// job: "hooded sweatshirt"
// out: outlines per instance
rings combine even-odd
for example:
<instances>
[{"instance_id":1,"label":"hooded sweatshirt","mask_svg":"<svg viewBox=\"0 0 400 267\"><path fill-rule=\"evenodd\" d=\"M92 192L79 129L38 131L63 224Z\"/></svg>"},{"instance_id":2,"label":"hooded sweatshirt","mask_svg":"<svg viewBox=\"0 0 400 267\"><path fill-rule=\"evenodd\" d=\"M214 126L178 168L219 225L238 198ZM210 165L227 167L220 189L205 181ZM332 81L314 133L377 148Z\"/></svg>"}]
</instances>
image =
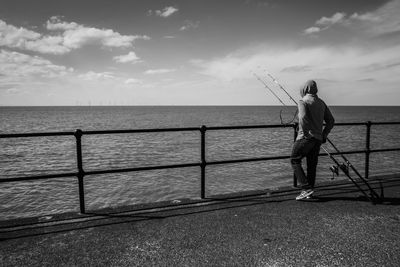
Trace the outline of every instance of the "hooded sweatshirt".
<instances>
[{"instance_id":1,"label":"hooded sweatshirt","mask_svg":"<svg viewBox=\"0 0 400 267\"><path fill-rule=\"evenodd\" d=\"M327 137L334 125L334 118L332 114L327 106L322 99L320 99L317 95L318 90L316 82L312 80L308 80L302 89L300 89L300 94L302 98L299 102L298 105L299 130L298 133L297 140L304 138L313 138L317 139L321 141ZM324 120L326 124L324 129L323 124Z\"/></svg>"}]
</instances>

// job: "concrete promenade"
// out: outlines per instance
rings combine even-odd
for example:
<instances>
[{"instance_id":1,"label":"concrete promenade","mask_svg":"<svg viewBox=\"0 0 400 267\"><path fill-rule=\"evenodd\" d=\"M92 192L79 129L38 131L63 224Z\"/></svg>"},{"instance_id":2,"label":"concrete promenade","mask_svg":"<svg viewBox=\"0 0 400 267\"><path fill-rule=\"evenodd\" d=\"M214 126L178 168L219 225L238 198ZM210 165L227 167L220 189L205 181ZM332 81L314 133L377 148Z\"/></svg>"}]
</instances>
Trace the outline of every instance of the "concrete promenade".
<instances>
[{"instance_id":1,"label":"concrete promenade","mask_svg":"<svg viewBox=\"0 0 400 267\"><path fill-rule=\"evenodd\" d=\"M299 191L288 188L275 191L266 191L250 192L251 195L232 195L230 199L221 199L217 197L203 201L183 201L179 203L162 203L157 206L127 207L118 211L106 210L94 212L85 215L73 214L66 214L16 221L0 222L0 266L396 266L400 266L400 176L385 179L383 204L371 204L352 184L341 182L317 187L316 198L309 201L295 201L294 198ZM375 189L380 187L377 183L373 183Z\"/></svg>"}]
</instances>

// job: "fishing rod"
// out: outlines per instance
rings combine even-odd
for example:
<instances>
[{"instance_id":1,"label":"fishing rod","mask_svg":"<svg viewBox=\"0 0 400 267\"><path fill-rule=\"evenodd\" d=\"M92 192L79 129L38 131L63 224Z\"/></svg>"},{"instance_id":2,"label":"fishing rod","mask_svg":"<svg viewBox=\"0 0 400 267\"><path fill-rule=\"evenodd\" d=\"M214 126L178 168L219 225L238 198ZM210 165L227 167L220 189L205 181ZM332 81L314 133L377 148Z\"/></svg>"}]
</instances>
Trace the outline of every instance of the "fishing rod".
<instances>
[{"instance_id":1,"label":"fishing rod","mask_svg":"<svg viewBox=\"0 0 400 267\"><path fill-rule=\"evenodd\" d=\"M322 146L321 145L322 148L336 165L337 166L331 166L330 170L332 171L333 175L338 175L339 173L339 169L343 171L343 172L351 181L366 198L370 201L374 203L374 199L377 198L379 199L379 196L377 196L375 191L371 188L370 187L368 183L366 183L370 190L371 194L373 194L372 198L362 189L350 175L349 172L349 168L350 164L352 166L348 161L346 166L346 164L342 163L342 164L337 161L337 159ZM357 170L356 173L358 173Z\"/></svg>"},{"instance_id":2,"label":"fishing rod","mask_svg":"<svg viewBox=\"0 0 400 267\"><path fill-rule=\"evenodd\" d=\"M378 193L375 192L366 180L357 170L344 155L344 154L339 151L339 150L329 138L327 138L327 140L332 147L336 150L345 162L347 164L347 168L350 167L359 178L363 181L370 191L373 198L379 199L383 196L379 196ZM332 158L328 151L324 148L323 148L326 153ZM381 189L382 191L382 183L380 182L379 181Z\"/></svg>"},{"instance_id":3,"label":"fishing rod","mask_svg":"<svg viewBox=\"0 0 400 267\"><path fill-rule=\"evenodd\" d=\"M286 105L282 100L268 85L260 76L255 73L251 71L251 72L265 87L266 88L280 101L282 105L286 106Z\"/></svg>"},{"instance_id":4,"label":"fishing rod","mask_svg":"<svg viewBox=\"0 0 400 267\"><path fill-rule=\"evenodd\" d=\"M264 70L267 74L272 80L275 83L280 87L293 102L297 105L297 103L284 87L277 81L278 80L274 78L270 73L265 70Z\"/></svg>"},{"instance_id":5,"label":"fishing rod","mask_svg":"<svg viewBox=\"0 0 400 267\"><path fill-rule=\"evenodd\" d=\"M266 88L279 100L282 105L286 107L287 106L284 102L271 88L264 79L252 71L250 71L256 78L258 80L263 84L265 88ZM289 122L285 123L283 121L282 114L282 110L280 110L279 117L280 115L280 120L282 125L286 125L290 124L294 121L297 114L297 109L293 117Z\"/></svg>"},{"instance_id":6,"label":"fishing rod","mask_svg":"<svg viewBox=\"0 0 400 267\"><path fill-rule=\"evenodd\" d=\"M369 200L374 203L376 198L377 201L383 196L379 196L366 180L357 170L344 155L333 143L328 137L327 139L328 143L332 146L345 162L347 164L340 164L327 149L323 145L321 147L337 166L335 166L336 168L331 167L332 174L338 174L338 170L341 169L345 174L353 183L367 198ZM361 180L368 188L372 196L370 196L363 190L349 174L349 166ZM267 74L267 76L271 78L273 82L277 84L295 104L298 105L297 101L296 101L275 77L265 70L264 70ZM380 182L381 188L382 190L382 185Z\"/></svg>"}]
</instances>

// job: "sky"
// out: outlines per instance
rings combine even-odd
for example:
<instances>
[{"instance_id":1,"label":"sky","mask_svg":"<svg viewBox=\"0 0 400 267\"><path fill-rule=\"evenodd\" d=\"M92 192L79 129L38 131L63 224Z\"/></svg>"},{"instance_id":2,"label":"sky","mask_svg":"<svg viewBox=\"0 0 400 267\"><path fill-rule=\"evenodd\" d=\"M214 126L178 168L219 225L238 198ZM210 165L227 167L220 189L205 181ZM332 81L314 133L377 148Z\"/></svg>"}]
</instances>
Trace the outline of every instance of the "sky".
<instances>
[{"instance_id":1,"label":"sky","mask_svg":"<svg viewBox=\"0 0 400 267\"><path fill-rule=\"evenodd\" d=\"M264 84L283 98L284 94L278 83L295 98L300 98L299 89L308 79L313 79L318 83L320 97L329 105L400 105L400 0L301 0L181 0L163 1L141 0L130 1L116 0L35 0L0 0L0 106L107 105L281 105ZM276 79L274 84L268 73ZM291 104L288 99L283 99L287 104Z\"/></svg>"}]
</instances>

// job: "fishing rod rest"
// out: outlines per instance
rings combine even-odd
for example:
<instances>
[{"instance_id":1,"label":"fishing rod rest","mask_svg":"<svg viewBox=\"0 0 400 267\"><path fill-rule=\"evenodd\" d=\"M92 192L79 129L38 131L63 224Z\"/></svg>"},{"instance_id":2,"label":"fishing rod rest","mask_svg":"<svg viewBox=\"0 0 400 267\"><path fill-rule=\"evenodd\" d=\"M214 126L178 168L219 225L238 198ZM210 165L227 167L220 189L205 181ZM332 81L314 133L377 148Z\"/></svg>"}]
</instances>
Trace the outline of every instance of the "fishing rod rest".
<instances>
[{"instance_id":1,"label":"fishing rod rest","mask_svg":"<svg viewBox=\"0 0 400 267\"><path fill-rule=\"evenodd\" d=\"M345 175L349 175L349 164L341 163L339 164L333 165L328 169L330 169L332 173L332 177L331 180L334 180L336 174L337 178L339 175L339 169L342 170Z\"/></svg>"}]
</instances>

